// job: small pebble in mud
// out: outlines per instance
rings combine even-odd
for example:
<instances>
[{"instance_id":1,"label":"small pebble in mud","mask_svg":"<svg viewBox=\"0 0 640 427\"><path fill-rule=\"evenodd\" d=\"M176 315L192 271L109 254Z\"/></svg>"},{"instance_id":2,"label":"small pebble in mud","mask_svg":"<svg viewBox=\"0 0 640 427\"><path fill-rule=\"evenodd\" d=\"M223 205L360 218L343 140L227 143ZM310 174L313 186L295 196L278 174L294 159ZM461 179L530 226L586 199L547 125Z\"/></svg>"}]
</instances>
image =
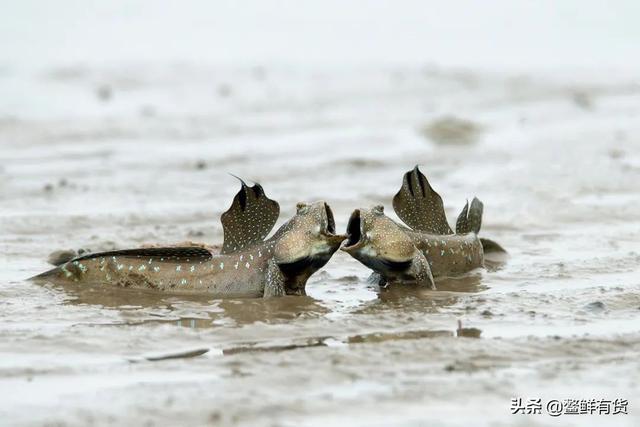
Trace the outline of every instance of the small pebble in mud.
<instances>
[{"instance_id":1,"label":"small pebble in mud","mask_svg":"<svg viewBox=\"0 0 640 427\"><path fill-rule=\"evenodd\" d=\"M195 165L195 168L199 170L203 170L207 168L207 163L203 160L198 160Z\"/></svg>"},{"instance_id":2,"label":"small pebble in mud","mask_svg":"<svg viewBox=\"0 0 640 427\"><path fill-rule=\"evenodd\" d=\"M489 310L485 310L481 312L481 315L485 317L492 317L493 315L493 313Z\"/></svg>"},{"instance_id":3,"label":"small pebble in mud","mask_svg":"<svg viewBox=\"0 0 640 427\"><path fill-rule=\"evenodd\" d=\"M52 192L54 188L55 187L51 184L49 183L44 185L43 190L46 192Z\"/></svg>"},{"instance_id":4,"label":"small pebble in mud","mask_svg":"<svg viewBox=\"0 0 640 427\"><path fill-rule=\"evenodd\" d=\"M571 95L572 100L576 106L586 110L592 109L593 103L591 97L587 92L581 91L574 91Z\"/></svg>"},{"instance_id":5,"label":"small pebble in mud","mask_svg":"<svg viewBox=\"0 0 640 427\"><path fill-rule=\"evenodd\" d=\"M199 230L189 230L187 234L190 237L202 237L206 234L203 231Z\"/></svg>"},{"instance_id":6,"label":"small pebble in mud","mask_svg":"<svg viewBox=\"0 0 640 427\"><path fill-rule=\"evenodd\" d=\"M98 99L104 102L105 102L109 101L112 97L113 96L113 92L111 87L107 85L100 85L96 90L96 95Z\"/></svg>"},{"instance_id":7,"label":"small pebble in mud","mask_svg":"<svg viewBox=\"0 0 640 427\"><path fill-rule=\"evenodd\" d=\"M472 121L451 116L446 116L433 121L423 129L423 134L438 144L448 144L465 145L475 142L481 132L481 127Z\"/></svg>"},{"instance_id":8,"label":"small pebble in mud","mask_svg":"<svg viewBox=\"0 0 640 427\"><path fill-rule=\"evenodd\" d=\"M599 301L594 301L584 306L584 309L591 312L601 312L605 310L606 306L603 302Z\"/></svg>"},{"instance_id":9,"label":"small pebble in mud","mask_svg":"<svg viewBox=\"0 0 640 427\"><path fill-rule=\"evenodd\" d=\"M454 371L463 372L473 372L482 368L471 361L463 361L457 360L450 364L444 366L444 370L448 372L456 372Z\"/></svg>"},{"instance_id":10,"label":"small pebble in mud","mask_svg":"<svg viewBox=\"0 0 640 427\"><path fill-rule=\"evenodd\" d=\"M49 264L57 266L65 263L76 257L76 252L70 249L68 250L58 250L53 252L48 256L47 261Z\"/></svg>"},{"instance_id":11,"label":"small pebble in mud","mask_svg":"<svg viewBox=\"0 0 640 427\"><path fill-rule=\"evenodd\" d=\"M458 322L458 327L456 331L456 336L460 337L479 338L482 332L480 329L476 328L466 328L462 327L462 323L459 319Z\"/></svg>"},{"instance_id":12,"label":"small pebble in mud","mask_svg":"<svg viewBox=\"0 0 640 427\"><path fill-rule=\"evenodd\" d=\"M619 159L624 157L625 156L625 152L622 150L615 148L610 150L609 150L608 154L611 159Z\"/></svg>"}]
</instances>

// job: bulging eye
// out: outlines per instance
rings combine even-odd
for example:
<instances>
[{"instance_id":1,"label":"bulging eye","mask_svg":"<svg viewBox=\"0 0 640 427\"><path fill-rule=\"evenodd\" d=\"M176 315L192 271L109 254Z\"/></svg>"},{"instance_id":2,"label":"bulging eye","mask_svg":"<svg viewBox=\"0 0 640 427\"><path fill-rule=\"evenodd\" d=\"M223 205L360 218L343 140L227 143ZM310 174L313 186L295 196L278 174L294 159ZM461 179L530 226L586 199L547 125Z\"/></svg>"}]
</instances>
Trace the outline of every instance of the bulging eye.
<instances>
[{"instance_id":1,"label":"bulging eye","mask_svg":"<svg viewBox=\"0 0 640 427\"><path fill-rule=\"evenodd\" d=\"M384 212L384 207L381 205L375 205L372 209L373 213L374 213L378 215L382 215Z\"/></svg>"},{"instance_id":2,"label":"bulging eye","mask_svg":"<svg viewBox=\"0 0 640 427\"><path fill-rule=\"evenodd\" d=\"M308 210L309 206L306 203L300 202L296 205L297 214L305 214Z\"/></svg>"}]
</instances>

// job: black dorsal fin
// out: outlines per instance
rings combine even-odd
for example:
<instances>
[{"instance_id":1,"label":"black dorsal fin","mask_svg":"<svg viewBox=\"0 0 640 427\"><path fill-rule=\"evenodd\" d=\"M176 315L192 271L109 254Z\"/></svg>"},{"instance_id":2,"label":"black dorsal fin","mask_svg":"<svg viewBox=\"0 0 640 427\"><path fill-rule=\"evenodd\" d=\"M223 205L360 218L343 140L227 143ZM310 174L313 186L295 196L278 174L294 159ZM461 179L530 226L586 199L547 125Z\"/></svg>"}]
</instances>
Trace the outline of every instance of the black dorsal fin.
<instances>
[{"instance_id":1,"label":"black dorsal fin","mask_svg":"<svg viewBox=\"0 0 640 427\"><path fill-rule=\"evenodd\" d=\"M231 206L221 217L224 235L224 240L221 254L226 254L238 251L253 244L262 242L272 229L278 219L280 208L277 202L268 198L265 194L261 185L257 183L250 187L240 178L241 188L234 198Z\"/></svg>"},{"instance_id":2,"label":"black dorsal fin","mask_svg":"<svg viewBox=\"0 0 640 427\"><path fill-rule=\"evenodd\" d=\"M444 235L453 233L447 221L443 205L442 199L433 189L426 178L416 166L413 170L406 172L403 178L402 186L393 199L393 206L396 213L401 220L414 230L429 233Z\"/></svg>"},{"instance_id":3,"label":"black dorsal fin","mask_svg":"<svg viewBox=\"0 0 640 427\"><path fill-rule=\"evenodd\" d=\"M104 257L144 258L154 258L154 261L181 261L185 260L196 261L206 261L212 258L211 252L204 248L196 246L185 246L181 247L156 247L129 249L95 253L81 256L74 259L71 261L79 261Z\"/></svg>"}]
</instances>

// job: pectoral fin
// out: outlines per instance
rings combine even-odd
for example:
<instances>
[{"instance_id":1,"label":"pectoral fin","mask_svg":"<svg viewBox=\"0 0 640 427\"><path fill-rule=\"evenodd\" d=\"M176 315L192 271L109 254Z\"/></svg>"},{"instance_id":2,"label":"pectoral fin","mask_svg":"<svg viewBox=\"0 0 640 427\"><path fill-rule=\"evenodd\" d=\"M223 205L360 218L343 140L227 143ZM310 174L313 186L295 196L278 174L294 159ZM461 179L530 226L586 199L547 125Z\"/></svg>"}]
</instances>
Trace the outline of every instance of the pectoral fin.
<instances>
[{"instance_id":1,"label":"pectoral fin","mask_svg":"<svg viewBox=\"0 0 640 427\"><path fill-rule=\"evenodd\" d=\"M379 273L378 272L374 272L368 277L367 281L368 283L380 286L381 287L385 287L387 284L387 279Z\"/></svg>"},{"instance_id":2,"label":"pectoral fin","mask_svg":"<svg viewBox=\"0 0 640 427\"><path fill-rule=\"evenodd\" d=\"M272 229L278 219L280 208L277 202L268 198L265 194L261 185L257 183L251 187L247 186L241 179L241 188L234 198L231 206L221 217L224 235L224 240L221 254L227 254L241 250L253 244L262 242Z\"/></svg>"},{"instance_id":3,"label":"pectoral fin","mask_svg":"<svg viewBox=\"0 0 640 427\"><path fill-rule=\"evenodd\" d=\"M416 282L419 286L423 286L430 289L435 290L436 288L435 284L429 263L424 255L421 251L416 251L412 262L411 271L415 276Z\"/></svg>"},{"instance_id":4,"label":"pectoral fin","mask_svg":"<svg viewBox=\"0 0 640 427\"><path fill-rule=\"evenodd\" d=\"M263 293L264 298L282 296L286 295L285 286L285 279L283 274L274 259L270 259L268 265L265 280L264 295Z\"/></svg>"},{"instance_id":5,"label":"pectoral fin","mask_svg":"<svg viewBox=\"0 0 640 427\"><path fill-rule=\"evenodd\" d=\"M414 230L435 234L444 235L453 233L447 221L443 205L442 199L438 193L434 191L425 177L416 166L413 170L405 173L402 184L400 189L393 199L393 206L396 213L400 219Z\"/></svg>"}]
</instances>

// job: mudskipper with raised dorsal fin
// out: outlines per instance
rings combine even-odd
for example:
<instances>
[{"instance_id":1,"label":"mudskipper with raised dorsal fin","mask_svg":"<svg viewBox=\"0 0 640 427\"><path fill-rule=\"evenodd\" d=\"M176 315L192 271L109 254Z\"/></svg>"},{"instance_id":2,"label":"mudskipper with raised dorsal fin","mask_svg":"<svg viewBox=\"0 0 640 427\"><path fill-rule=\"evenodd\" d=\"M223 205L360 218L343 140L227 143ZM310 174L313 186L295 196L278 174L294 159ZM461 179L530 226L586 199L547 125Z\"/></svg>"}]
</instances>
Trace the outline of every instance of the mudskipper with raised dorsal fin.
<instances>
[{"instance_id":1,"label":"mudskipper with raised dorsal fin","mask_svg":"<svg viewBox=\"0 0 640 427\"><path fill-rule=\"evenodd\" d=\"M348 238L340 248L374 271L374 279L381 285L385 285L389 282L409 282L435 289L434 277L459 275L484 266L484 252L499 252L506 253L502 247L493 241L478 237L482 220L483 204L475 197L470 205L466 204L456 222L456 233L454 234L447 221L441 197L433 189L425 177L417 167L405 174L401 188L393 200L393 207L397 215L409 228L394 221L385 215L383 206L376 206L370 209L356 209L350 217L347 228Z\"/></svg>"},{"instance_id":2,"label":"mudskipper with raised dorsal fin","mask_svg":"<svg viewBox=\"0 0 640 427\"><path fill-rule=\"evenodd\" d=\"M327 203L320 201L310 204L298 203L296 215L280 227L271 238L264 240L277 221L280 209L278 203L268 198L259 184L249 187L241 179L241 188L234 198L231 206L221 217L224 234L224 242L218 255L206 247L195 246L139 248L98 253L77 257L31 279L56 283L66 283L71 282L114 285L127 288L148 289L178 293L206 293L216 297L266 297L288 295L305 295L305 285L311 275L325 265L347 236L335 234L335 224L332 211Z\"/></svg>"}]
</instances>

